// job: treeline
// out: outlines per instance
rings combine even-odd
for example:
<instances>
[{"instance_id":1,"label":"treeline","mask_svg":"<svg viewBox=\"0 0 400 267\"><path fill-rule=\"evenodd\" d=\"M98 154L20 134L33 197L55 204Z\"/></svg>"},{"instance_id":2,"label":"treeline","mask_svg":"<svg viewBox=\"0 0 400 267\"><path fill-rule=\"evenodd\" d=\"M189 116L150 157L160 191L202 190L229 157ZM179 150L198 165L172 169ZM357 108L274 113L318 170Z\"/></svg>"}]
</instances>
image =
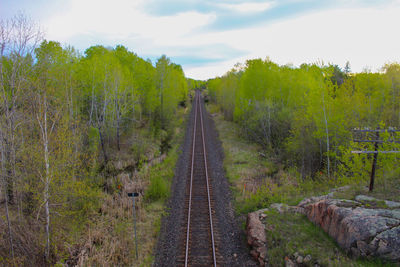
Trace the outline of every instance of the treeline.
<instances>
[{"instance_id":1,"label":"treeline","mask_svg":"<svg viewBox=\"0 0 400 267\"><path fill-rule=\"evenodd\" d=\"M352 131L355 127L375 129L400 126L400 64L386 64L379 73L374 73L367 71L360 73L350 73L349 63L343 70L336 65L303 64L299 67L281 66L268 60L255 59L238 66L221 77L208 81L208 92L214 102L218 104L226 119L235 121L241 125L245 136L261 145L288 168L294 168L303 178L310 177L314 179L323 176L334 178L342 176L367 176L371 168L369 155L353 155L350 150L360 150L360 144L352 142L354 135ZM380 156L379 162L389 172L397 168L398 158L394 153ZM390 143L386 150L395 150L396 143ZM362 149L373 150L373 142ZM364 136L364 139L375 139L375 136ZM393 139L393 136L386 136L386 140Z\"/></svg>"},{"instance_id":2,"label":"treeline","mask_svg":"<svg viewBox=\"0 0 400 267\"><path fill-rule=\"evenodd\" d=\"M160 57L154 65L148 60L144 60L123 46L111 48L98 45L88 48L82 55L72 47L63 47L57 42L44 40L38 26L23 15L19 15L10 20L0 22L0 126L1 188L0 199L3 203L0 222L1 226L0 264L23 265L30 261L35 265L42 254L43 262L52 262L55 256L65 250L63 240L68 240L71 230L83 229L88 216L97 210L104 181L99 180L98 171L108 163L110 150L121 150L121 136L132 127L148 127L156 138L161 138L161 154L168 148L168 141L172 133L169 125L179 105L185 105L188 93L188 83L180 66L173 63L165 56Z\"/></svg>"}]
</instances>

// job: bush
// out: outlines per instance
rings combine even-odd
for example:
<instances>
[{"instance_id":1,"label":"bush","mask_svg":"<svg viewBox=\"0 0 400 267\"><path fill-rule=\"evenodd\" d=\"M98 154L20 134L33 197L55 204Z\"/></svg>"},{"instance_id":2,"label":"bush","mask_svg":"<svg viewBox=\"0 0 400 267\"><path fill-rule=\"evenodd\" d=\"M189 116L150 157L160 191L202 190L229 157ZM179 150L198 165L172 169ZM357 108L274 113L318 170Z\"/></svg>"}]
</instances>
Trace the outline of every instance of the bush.
<instances>
[{"instance_id":1,"label":"bush","mask_svg":"<svg viewBox=\"0 0 400 267\"><path fill-rule=\"evenodd\" d=\"M169 192L168 185L164 178L159 176L152 176L150 180L150 184L146 192L146 199L151 201L155 201L160 199L164 199L169 196Z\"/></svg>"},{"instance_id":2,"label":"bush","mask_svg":"<svg viewBox=\"0 0 400 267\"><path fill-rule=\"evenodd\" d=\"M148 175L150 178L150 184L147 189L145 193L145 199L149 201L153 201L162 200L166 199L170 193L170 186L174 173L174 167L178 157L177 147L175 146L170 152L163 162L151 167L148 171Z\"/></svg>"}]
</instances>

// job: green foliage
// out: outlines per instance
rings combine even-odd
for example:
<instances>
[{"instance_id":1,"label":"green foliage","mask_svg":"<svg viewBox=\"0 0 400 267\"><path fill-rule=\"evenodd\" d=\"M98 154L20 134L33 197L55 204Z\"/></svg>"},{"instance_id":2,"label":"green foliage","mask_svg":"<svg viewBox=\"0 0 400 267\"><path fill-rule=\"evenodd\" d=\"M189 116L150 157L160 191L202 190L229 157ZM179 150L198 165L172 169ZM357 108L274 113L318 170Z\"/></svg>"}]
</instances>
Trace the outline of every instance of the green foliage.
<instances>
[{"instance_id":1,"label":"green foliage","mask_svg":"<svg viewBox=\"0 0 400 267\"><path fill-rule=\"evenodd\" d=\"M255 59L247 61L244 66L238 66L223 76L207 81L207 87L210 96L223 112L225 119L232 119L241 126L241 132L249 139L261 145L265 151L271 152L279 157L282 162L286 162L288 167L295 166L304 178L309 177L315 178L320 171L330 176L340 178L344 175L355 175L356 179L364 179L367 174L367 168L370 157L363 155L351 155L351 150L356 150L357 144L352 144L353 135L352 129L356 127L364 127L377 128L381 123L393 127L400 127L400 64L387 64L380 73L369 73L349 74L349 66L343 71L336 65L302 64L298 69L290 66L280 66L268 60ZM399 158L393 154L386 154L379 159L379 169L397 168ZM381 149L394 150L398 148L395 144L388 142Z\"/></svg>"},{"instance_id":2,"label":"green foliage","mask_svg":"<svg viewBox=\"0 0 400 267\"><path fill-rule=\"evenodd\" d=\"M149 200L154 201L167 198L169 193L168 184L166 180L162 177L158 176L152 176L150 180L150 185L146 193L146 198Z\"/></svg>"},{"instance_id":3,"label":"green foliage","mask_svg":"<svg viewBox=\"0 0 400 267\"><path fill-rule=\"evenodd\" d=\"M241 214L245 214L268 206L268 205L272 203L271 196L271 192L268 187L264 186L261 186L263 187L257 189L257 191L253 194L252 194L242 202L238 203L237 208L237 212Z\"/></svg>"},{"instance_id":4,"label":"green foliage","mask_svg":"<svg viewBox=\"0 0 400 267\"><path fill-rule=\"evenodd\" d=\"M93 153L96 153L97 150L99 145L99 131L97 128L91 127L90 127L88 131L89 146L89 150Z\"/></svg>"},{"instance_id":5,"label":"green foliage","mask_svg":"<svg viewBox=\"0 0 400 267\"><path fill-rule=\"evenodd\" d=\"M178 155L177 148L169 152L166 158L162 163L152 167L150 169L148 172L148 175L150 179L150 184L145 193L145 198L149 201L165 200L169 196L170 192L170 186L174 173L174 168Z\"/></svg>"},{"instance_id":6,"label":"green foliage","mask_svg":"<svg viewBox=\"0 0 400 267\"><path fill-rule=\"evenodd\" d=\"M111 49L100 45L89 47L82 56L73 47L63 47L59 42L43 40L36 49L29 49L34 40L16 39L4 44L4 51L11 51L0 56L0 91L1 154L7 158L1 169L1 176L9 177L9 193L18 192L18 221L13 221L17 226L13 231L23 228L23 224L33 222L31 232L41 229L32 241L15 250L17 255L24 256L20 265L26 265L25 258L38 257L34 265L48 265L67 255L66 248L75 246L93 216L97 216L106 190L110 187L118 191L116 181L107 176L116 169L111 162L117 151L123 150L135 158L134 168L141 167L142 163L148 160L146 153L166 152L170 149L176 126L180 103L187 102L189 84L181 67L169 61L166 56L162 56L154 66L149 60L144 60L121 45ZM170 181L173 174L176 152L172 152L161 166L155 167L149 171L150 186L148 194L150 200L164 199L168 196ZM148 140L141 137L125 147L124 142L133 129L146 129L150 136ZM47 238L43 232L48 225L51 253L55 258L47 258L47 264L43 262L43 250ZM30 255L23 255L32 247L37 247ZM0 250L0 258L9 253L8 250ZM23 50L18 51L17 43L27 41L21 44ZM116 232L124 235L123 225ZM153 124L156 128L148 130ZM197 84L197 80L190 83Z\"/></svg>"}]
</instances>

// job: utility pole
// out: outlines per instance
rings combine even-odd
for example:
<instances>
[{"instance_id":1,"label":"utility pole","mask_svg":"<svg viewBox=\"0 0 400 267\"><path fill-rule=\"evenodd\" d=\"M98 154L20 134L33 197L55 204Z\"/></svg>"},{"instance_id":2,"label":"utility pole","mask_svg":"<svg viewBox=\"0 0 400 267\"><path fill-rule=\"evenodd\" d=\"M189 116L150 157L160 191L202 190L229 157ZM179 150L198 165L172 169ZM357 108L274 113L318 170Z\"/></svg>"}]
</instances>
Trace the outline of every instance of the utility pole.
<instances>
[{"instance_id":1,"label":"utility pole","mask_svg":"<svg viewBox=\"0 0 400 267\"><path fill-rule=\"evenodd\" d=\"M354 129L353 132L358 133L375 133L375 140L365 139L353 139L353 142L362 143L374 143L374 150L365 150L351 151L351 153L360 154L374 154L373 157L372 170L371 168L370 179L369 192L372 192L374 187L375 176L378 153L386 154L393 153L400 153L400 151L396 150L392 150L388 151L378 150L379 144L386 143L400 143L400 141L394 139L394 137L388 140L380 140L380 132L386 132L394 134L400 132L400 130L397 130L390 127L389 129L380 129L379 127L376 129Z\"/></svg>"}]
</instances>

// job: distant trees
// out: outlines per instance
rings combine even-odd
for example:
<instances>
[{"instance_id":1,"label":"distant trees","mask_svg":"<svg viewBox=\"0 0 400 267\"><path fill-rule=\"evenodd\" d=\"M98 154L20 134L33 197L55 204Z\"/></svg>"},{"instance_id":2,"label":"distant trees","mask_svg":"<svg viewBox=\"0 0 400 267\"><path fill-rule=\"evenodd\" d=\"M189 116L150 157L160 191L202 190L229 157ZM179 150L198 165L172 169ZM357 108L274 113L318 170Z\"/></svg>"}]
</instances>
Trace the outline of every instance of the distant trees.
<instances>
[{"instance_id":1,"label":"distant trees","mask_svg":"<svg viewBox=\"0 0 400 267\"><path fill-rule=\"evenodd\" d=\"M240 124L247 137L260 144L266 149L277 155L282 159L297 167L303 177L313 176L318 172L325 172L328 176L335 175L343 161L343 147L350 147L352 136L351 130L355 127L376 127L381 123L395 127L400 127L399 86L400 69L398 64L386 65L381 73L360 73L350 75L350 66L348 62L343 72L337 65L322 66L314 64L304 64L297 68L286 66L280 66L268 60L255 59L247 61L243 69L232 70L223 76L207 82L209 93L213 100L217 102L227 119L233 120Z\"/></svg>"}]
</instances>

